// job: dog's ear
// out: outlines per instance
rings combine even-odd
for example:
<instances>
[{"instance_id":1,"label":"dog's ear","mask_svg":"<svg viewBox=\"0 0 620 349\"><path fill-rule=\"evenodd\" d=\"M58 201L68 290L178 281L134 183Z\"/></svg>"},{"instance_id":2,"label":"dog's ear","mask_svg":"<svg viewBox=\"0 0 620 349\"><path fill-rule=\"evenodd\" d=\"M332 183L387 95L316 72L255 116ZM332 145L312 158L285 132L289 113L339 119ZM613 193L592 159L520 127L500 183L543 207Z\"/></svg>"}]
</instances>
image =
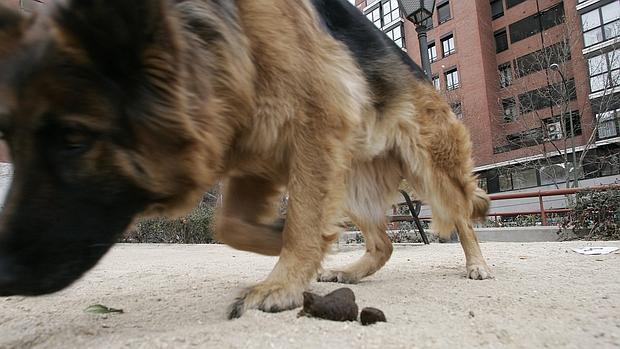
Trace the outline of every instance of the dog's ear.
<instances>
[{"instance_id":1,"label":"dog's ear","mask_svg":"<svg viewBox=\"0 0 620 349\"><path fill-rule=\"evenodd\" d=\"M72 53L78 52L84 56L102 76L115 83L118 88L115 92L120 93L130 122L140 123L139 130L159 134L156 138L177 137L171 143L185 142L178 134L192 135L188 118L182 115L181 93L179 93L180 79L178 71L181 40L178 20L170 6L169 0L67 0L58 6L53 15L57 28L57 34L62 45L70 45ZM176 133L169 130L181 130Z\"/></svg>"},{"instance_id":2,"label":"dog's ear","mask_svg":"<svg viewBox=\"0 0 620 349\"><path fill-rule=\"evenodd\" d=\"M68 0L64 5L60 5L55 16L57 22L64 34L72 38L104 74L110 77L126 77L134 75L147 65L145 61L145 52L155 48L160 52L166 52L172 55L176 50L176 44L172 20L167 14L169 6L167 0Z\"/></svg>"}]
</instances>

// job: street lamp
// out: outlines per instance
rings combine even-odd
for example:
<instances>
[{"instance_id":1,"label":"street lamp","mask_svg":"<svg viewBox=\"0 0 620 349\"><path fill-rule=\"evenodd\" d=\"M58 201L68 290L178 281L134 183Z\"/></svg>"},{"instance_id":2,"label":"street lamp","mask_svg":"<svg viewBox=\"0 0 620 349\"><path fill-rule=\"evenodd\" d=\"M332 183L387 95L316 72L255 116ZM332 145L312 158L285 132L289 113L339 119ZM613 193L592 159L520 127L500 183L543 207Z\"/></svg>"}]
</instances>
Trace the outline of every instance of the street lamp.
<instances>
[{"instance_id":1,"label":"street lamp","mask_svg":"<svg viewBox=\"0 0 620 349\"><path fill-rule=\"evenodd\" d=\"M572 113L568 112L569 116L569 121L571 136L572 157L573 163L573 167L574 187L578 187L578 172L576 156L575 137ZM570 102L569 91L567 81L558 64L554 63L548 67L552 70L556 71L561 77L564 89L564 93L563 95L565 106L562 111L562 114L565 114L565 111L568 111L568 106ZM563 119L564 115L561 115Z\"/></svg>"},{"instance_id":2,"label":"street lamp","mask_svg":"<svg viewBox=\"0 0 620 349\"><path fill-rule=\"evenodd\" d=\"M431 68L428 53L427 33L429 21L432 20L432 16L435 6L435 0L398 0L401 9L407 19L415 24L418 36L423 69L429 79L432 79Z\"/></svg>"}]
</instances>

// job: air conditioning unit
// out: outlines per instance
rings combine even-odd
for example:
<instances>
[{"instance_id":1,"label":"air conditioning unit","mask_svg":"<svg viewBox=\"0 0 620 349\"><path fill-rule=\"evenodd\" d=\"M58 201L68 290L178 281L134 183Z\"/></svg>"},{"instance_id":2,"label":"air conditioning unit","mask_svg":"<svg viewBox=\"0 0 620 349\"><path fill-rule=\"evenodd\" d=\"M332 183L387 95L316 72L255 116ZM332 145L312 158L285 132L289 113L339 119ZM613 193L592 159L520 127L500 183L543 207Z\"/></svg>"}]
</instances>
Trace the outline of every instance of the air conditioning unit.
<instances>
[{"instance_id":1,"label":"air conditioning unit","mask_svg":"<svg viewBox=\"0 0 620 349\"><path fill-rule=\"evenodd\" d=\"M561 122L557 121L559 122L550 123L546 125L547 129L548 138L551 140L558 140L563 138L563 134L562 129Z\"/></svg>"}]
</instances>

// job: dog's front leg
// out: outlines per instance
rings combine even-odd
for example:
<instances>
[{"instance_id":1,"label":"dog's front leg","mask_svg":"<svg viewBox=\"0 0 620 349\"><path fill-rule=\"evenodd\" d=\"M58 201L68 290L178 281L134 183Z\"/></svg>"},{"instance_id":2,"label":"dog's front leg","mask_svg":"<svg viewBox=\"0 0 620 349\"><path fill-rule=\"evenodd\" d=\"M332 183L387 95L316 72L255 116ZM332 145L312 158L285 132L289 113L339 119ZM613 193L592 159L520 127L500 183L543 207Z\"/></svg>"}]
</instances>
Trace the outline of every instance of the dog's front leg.
<instances>
[{"instance_id":1,"label":"dog's front leg","mask_svg":"<svg viewBox=\"0 0 620 349\"><path fill-rule=\"evenodd\" d=\"M280 255L282 244L282 231L283 227L280 221L276 220L277 215L275 202L281 194L281 186L269 180L253 176L229 178L225 185L224 201L216 222L216 236L217 240L234 248L266 255L276 256Z\"/></svg>"},{"instance_id":2,"label":"dog's front leg","mask_svg":"<svg viewBox=\"0 0 620 349\"><path fill-rule=\"evenodd\" d=\"M232 305L229 314L230 319L240 317L247 309L258 309L269 312L277 312L294 308L303 304L303 292L314 277L330 244L337 235L339 228L338 220L341 216L342 199L344 190L344 175L348 158L342 144L327 143L316 140L303 140L301 146L295 149L291 165L289 188L289 204L286 222L283 233L282 248L278 262L266 280L243 291Z\"/></svg>"}]
</instances>

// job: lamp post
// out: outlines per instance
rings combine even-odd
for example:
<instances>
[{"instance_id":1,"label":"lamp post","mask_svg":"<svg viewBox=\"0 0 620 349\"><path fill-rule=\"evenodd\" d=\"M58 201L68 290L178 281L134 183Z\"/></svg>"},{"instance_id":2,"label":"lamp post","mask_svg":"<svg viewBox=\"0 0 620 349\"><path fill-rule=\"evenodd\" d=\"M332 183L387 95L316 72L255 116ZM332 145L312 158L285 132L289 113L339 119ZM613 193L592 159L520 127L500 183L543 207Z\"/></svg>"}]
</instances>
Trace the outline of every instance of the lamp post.
<instances>
[{"instance_id":1,"label":"lamp post","mask_svg":"<svg viewBox=\"0 0 620 349\"><path fill-rule=\"evenodd\" d=\"M398 0L399 5L406 18L415 24L418 36L423 69L428 78L432 80L431 68L428 53L427 33L429 20L431 20L435 5L435 0Z\"/></svg>"},{"instance_id":2,"label":"lamp post","mask_svg":"<svg viewBox=\"0 0 620 349\"><path fill-rule=\"evenodd\" d=\"M572 113L569 113L569 120L572 152L574 187L578 187L578 172L576 156L575 139L573 120ZM554 63L548 67L552 70L556 71L561 77L564 89L563 97L565 105L561 113L565 115L565 110L569 110L568 106L570 102L568 85L567 81L558 64ZM560 116L564 118L564 115Z\"/></svg>"}]
</instances>

